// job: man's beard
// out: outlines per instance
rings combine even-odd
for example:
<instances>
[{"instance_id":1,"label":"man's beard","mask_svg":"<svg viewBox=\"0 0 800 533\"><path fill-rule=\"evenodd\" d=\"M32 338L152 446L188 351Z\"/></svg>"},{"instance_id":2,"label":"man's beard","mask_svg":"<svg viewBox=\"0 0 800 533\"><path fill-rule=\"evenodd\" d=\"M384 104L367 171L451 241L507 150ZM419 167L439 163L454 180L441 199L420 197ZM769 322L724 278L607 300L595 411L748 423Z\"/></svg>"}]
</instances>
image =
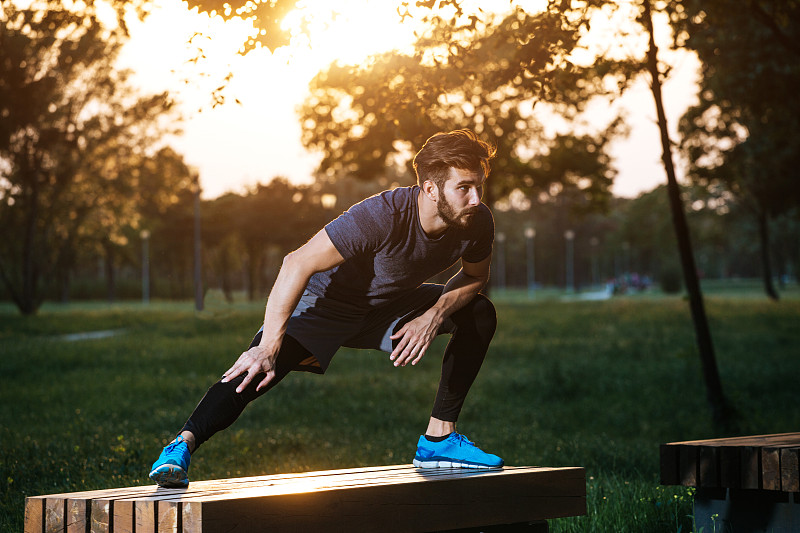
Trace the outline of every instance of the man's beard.
<instances>
[{"instance_id":1,"label":"man's beard","mask_svg":"<svg viewBox=\"0 0 800 533\"><path fill-rule=\"evenodd\" d=\"M472 223L473 217L478 211L478 208L468 208L457 214L453 206L449 203L444 194L442 194L438 203L437 204L437 212L441 219L444 220L448 227L454 227L460 229L464 229L469 228Z\"/></svg>"}]
</instances>

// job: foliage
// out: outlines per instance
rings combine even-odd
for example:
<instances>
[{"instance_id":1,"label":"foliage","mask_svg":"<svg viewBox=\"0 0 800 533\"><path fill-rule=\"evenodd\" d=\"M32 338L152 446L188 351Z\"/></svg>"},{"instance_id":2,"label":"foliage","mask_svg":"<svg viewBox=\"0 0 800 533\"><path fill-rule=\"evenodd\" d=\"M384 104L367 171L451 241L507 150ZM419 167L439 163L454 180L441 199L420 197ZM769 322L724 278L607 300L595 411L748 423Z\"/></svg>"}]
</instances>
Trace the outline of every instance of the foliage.
<instances>
[{"instance_id":1,"label":"foliage","mask_svg":"<svg viewBox=\"0 0 800 533\"><path fill-rule=\"evenodd\" d=\"M605 207L614 175L605 148L611 137L621 132L620 122L613 121L598 132L561 134L547 132L541 117L534 113L534 106L546 106L565 118L575 118L593 96L609 95L608 85L624 84L631 65L601 58L589 67L579 66L570 55L576 50L587 27L553 8L531 14L518 6L502 17L481 13L467 16L458 10L448 17L440 6L424 19L427 25L416 42L412 56L392 52L373 57L364 65L333 64L314 79L302 111L303 141L308 148L323 153L320 171L330 177L352 174L363 179L373 179L393 167L410 172L410 157L433 132L468 127L497 144L496 176L490 183L489 203L518 189L546 201L566 190L583 196L588 207Z\"/></svg>"},{"instance_id":2,"label":"foliage","mask_svg":"<svg viewBox=\"0 0 800 533\"><path fill-rule=\"evenodd\" d=\"M281 23L284 17L291 11L298 8L303 0L184 0L188 8L222 17L225 21L236 18L251 21L257 31L256 35L251 35L243 45L243 49L245 53L260 46L272 50L289 44L290 34L281 28Z\"/></svg>"},{"instance_id":3,"label":"foliage","mask_svg":"<svg viewBox=\"0 0 800 533\"><path fill-rule=\"evenodd\" d=\"M77 243L91 231L106 233L109 240L120 240L120 228L135 221L135 211L130 207L135 198L131 191L138 188L135 173L165 130L171 103L166 94L139 97L128 86L128 72L114 69L114 60L125 37L124 26L109 28L100 23L93 2L70 11L59 2L37 2L25 10L4 2L0 16L0 144L0 222L6 231L18 238L3 240L0 274L4 286L23 313L34 313L42 301L40 282L53 276L55 271L66 272L73 262ZM149 195L165 188L160 182L159 188L148 190Z\"/></svg>"},{"instance_id":4,"label":"foliage","mask_svg":"<svg viewBox=\"0 0 800 533\"><path fill-rule=\"evenodd\" d=\"M772 0L736 2L727 0L705 1L684 0L672 7L671 18L679 45L695 51L702 63L700 102L690 109L681 121L682 147L691 164L692 177L711 191L718 191L717 200L723 202L732 196L738 198L740 205L751 210L761 226L760 239L765 261L763 269L767 293L777 298L771 281L768 220L800 206L800 190L796 170L800 164L800 143L794 133L800 126L800 103L796 97L797 87L800 82L800 49L796 45L800 32L800 2Z\"/></svg>"},{"instance_id":5,"label":"foliage","mask_svg":"<svg viewBox=\"0 0 800 533\"><path fill-rule=\"evenodd\" d=\"M461 430L514 465L583 466L587 468L588 516L551 522L553 531L673 531L689 529L692 497L685 489L657 485L660 443L723 436L710 433L688 313L680 298L621 298L606 302L498 302L499 328L459 424ZM0 402L7 407L0 411L0 531L21 531L25 496L146 484L149 466L209 386L252 337L262 319L263 304L239 307L209 305L205 314L194 314L190 303L180 304L44 307L37 317L20 317L8 305L0 309ZM204 445L192 461L193 480L409 462L418 431L424 429L438 377L442 338L419 366L394 369L383 354L342 349L326 376L294 375L249 407L233 426ZM752 290L739 299L713 293L708 302L720 350L720 367L735 403L742 406L741 430L753 434L794 431L799 422L797 409L776 409L775 405L792 405L795 395L791 376L798 376L800 361L795 355L800 333L796 325L800 305L796 296L778 307L754 298ZM66 342L60 334L109 329L123 332L111 338ZM336 410L319 409L335 399Z\"/></svg>"}]
</instances>

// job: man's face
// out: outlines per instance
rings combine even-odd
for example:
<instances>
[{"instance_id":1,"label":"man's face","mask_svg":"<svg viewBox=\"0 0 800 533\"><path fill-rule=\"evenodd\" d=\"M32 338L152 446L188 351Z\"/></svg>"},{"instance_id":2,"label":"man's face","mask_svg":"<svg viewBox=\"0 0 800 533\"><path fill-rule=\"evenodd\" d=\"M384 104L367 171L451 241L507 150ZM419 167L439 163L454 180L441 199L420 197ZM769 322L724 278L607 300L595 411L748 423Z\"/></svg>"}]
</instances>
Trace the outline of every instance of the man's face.
<instances>
[{"instance_id":1,"label":"man's face","mask_svg":"<svg viewBox=\"0 0 800 533\"><path fill-rule=\"evenodd\" d=\"M438 216L451 227L462 228L468 228L477 212L483 192L483 183L485 179L481 172L450 168L450 174L440 191L437 207Z\"/></svg>"}]
</instances>

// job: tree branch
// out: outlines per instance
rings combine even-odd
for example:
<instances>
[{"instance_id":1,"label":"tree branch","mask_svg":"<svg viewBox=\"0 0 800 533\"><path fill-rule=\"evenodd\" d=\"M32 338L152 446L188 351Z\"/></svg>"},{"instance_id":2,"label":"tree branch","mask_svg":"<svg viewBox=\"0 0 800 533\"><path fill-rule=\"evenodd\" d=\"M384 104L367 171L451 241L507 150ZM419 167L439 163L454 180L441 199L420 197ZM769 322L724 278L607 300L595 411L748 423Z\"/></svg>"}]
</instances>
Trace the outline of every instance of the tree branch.
<instances>
[{"instance_id":1,"label":"tree branch","mask_svg":"<svg viewBox=\"0 0 800 533\"><path fill-rule=\"evenodd\" d=\"M754 0L747 0L747 4L756 19L769 29L778 43L789 52L800 57L800 44L789 36L784 33L781 28L772 16L764 10L760 4Z\"/></svg>"}]
</instances>

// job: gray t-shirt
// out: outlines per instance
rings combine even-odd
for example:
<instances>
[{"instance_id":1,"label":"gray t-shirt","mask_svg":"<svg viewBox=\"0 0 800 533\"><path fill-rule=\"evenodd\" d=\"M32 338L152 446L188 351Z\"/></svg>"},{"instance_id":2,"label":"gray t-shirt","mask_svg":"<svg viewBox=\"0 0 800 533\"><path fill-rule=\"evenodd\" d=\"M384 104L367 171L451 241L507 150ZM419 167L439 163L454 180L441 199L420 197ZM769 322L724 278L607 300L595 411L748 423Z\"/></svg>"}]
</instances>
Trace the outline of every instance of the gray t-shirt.
<instances>
[{"instance_id":1,"label":"gray t-shirt","mask_svg":"<svg viewBox=\"0 0 800 533\"><path fill-rule=\"evenodd\" d=\"M306 289L316 296L335 300L361 308L374 308L400 297L418 287L433 276L445 270L461 258L468 262L480 262L491 253L494 235L494 221L489 208L483 203L468 229L450 227L437 238L427 237L419 221L418 202L419 186L392 189L368 198L356 204L328 224L325 229L333 244L346 261L333 269L313 275Z\"/></svg>"}]
</instances>

